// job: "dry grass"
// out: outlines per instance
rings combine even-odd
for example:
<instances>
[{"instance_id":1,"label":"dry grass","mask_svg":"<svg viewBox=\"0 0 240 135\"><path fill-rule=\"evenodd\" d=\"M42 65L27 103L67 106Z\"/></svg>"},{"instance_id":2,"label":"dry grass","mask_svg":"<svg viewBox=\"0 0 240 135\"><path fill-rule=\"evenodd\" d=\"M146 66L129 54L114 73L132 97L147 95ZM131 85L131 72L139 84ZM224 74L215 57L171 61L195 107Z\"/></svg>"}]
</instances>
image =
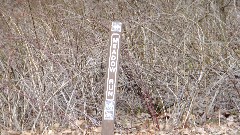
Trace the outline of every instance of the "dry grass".
<instances>
[{"instance_id":1,"label":"dry grass","mask_svg":"<svg viewBox=\"0 0 240 135\"><path fill-rule=\"evenodd\" d=\"M86 129L101 125L104 80L106 71L106 64L109 34L110 21L119 20L124 24L121 55L119 81L117 102L116 129L121 130L134 129L134 123L143 123L144 119L141 115L150 112L146 105L150 102L158 116L159 122L167 122L176 127L184 127L188 125L202 124L211 119L216 112L227 112L231 115L239 114L240 110L240 14L240 3L235 0L229 2L225 0L201 0L197 1L187 0L177 2L173 0L150 0L146 1L140 0L105 1L101 0L80 1L50 0L33 1L29 0L2 0L0 8L0 96L0 123L1 129L19 131L30 130L43 132L51 128L54 124L59 123L61 127L72 127ZM75 122L82 119L88 123L83 127L79 127ZM140 96L147 93L152 101L143 98Z\"/></svg>"}]
</instances>

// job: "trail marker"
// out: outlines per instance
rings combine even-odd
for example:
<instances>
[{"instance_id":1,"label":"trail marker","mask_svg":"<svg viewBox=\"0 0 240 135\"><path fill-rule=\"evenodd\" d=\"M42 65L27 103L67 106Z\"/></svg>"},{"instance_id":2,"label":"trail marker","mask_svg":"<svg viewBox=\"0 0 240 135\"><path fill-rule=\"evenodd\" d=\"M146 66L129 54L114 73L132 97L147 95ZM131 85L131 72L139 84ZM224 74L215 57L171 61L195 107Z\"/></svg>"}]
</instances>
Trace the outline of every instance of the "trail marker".
<instances>
[{"instance_id":1,"label":"trail marker","mask_svg":"<svg viewBox=\"0 0 240 135\"><path fill-rule=\"evenodd\" d=\"M122 23L117 21L113 21L112 24L111 31L110 42L108 62L108 68L106 77L105 88L104 108L103 116L102 129L102 135L113 135L114 133L114 125L115 109L115 105L117 84L119 64L119 57L121 42L120 43L121 37Z\"/></svg>"}]
</instances>

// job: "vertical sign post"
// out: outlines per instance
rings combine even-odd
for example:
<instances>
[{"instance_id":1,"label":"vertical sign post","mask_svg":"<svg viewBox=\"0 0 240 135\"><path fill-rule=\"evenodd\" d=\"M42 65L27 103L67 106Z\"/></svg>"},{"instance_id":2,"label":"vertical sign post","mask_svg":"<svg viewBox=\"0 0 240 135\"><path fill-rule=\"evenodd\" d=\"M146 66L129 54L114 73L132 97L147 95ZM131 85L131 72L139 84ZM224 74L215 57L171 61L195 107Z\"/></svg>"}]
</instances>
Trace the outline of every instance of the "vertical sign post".
<instances>
[{"instance_id":1,"label":"vertical sign post","mask_svg":"<svg viewBox=\"0 0 240 135\"><path fill-rule=\"evenodd\" d=\"M112 23L111 31L110 42L108 64L105 86L105 94L104 107L103 114L102 131L102 135L113 135L114 133L114 125L115 109L115 105L117 84L119 64L119 57L120 49L121 41L120 43L121 38L121 34L122 24L123 23L115 21L113 22Z\"/></svg>"}]
</instances>

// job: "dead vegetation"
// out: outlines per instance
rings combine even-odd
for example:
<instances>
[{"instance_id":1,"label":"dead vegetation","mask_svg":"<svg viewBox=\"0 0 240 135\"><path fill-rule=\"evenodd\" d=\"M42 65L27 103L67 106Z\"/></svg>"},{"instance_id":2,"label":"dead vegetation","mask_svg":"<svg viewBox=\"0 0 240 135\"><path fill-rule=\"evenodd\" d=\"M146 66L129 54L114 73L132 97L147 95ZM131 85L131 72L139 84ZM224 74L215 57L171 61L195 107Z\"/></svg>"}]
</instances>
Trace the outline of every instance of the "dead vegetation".
<instances>
[{"instance_id":1,"label":"dead vegetation","mask_svg":"<svg viewBox=\"0 0 240 135\"><path fill-rule=\"evenodd\" d=\"M102 120L103 88L106 70L107 51L109 44L109 29L112 21L119 20L124 24L121 55L116 118L116 133L123 134L151 133L156 134L173 134L185 132L189 134L204 134L209 133L214 134L218 131L227 134L239 134L240 88L240 2L236 0L182 0L178 1L172 0L118 0L114 1L100 0L1 0L0 11L0 106L0 133L5 134L53 134L66 132L66 134L90 134L94 132L99 132ZM211 128L206 127L212 124L224 130L210 132ZM161 129L155 128L156 124Z\"/></svg>"}]
</instances>

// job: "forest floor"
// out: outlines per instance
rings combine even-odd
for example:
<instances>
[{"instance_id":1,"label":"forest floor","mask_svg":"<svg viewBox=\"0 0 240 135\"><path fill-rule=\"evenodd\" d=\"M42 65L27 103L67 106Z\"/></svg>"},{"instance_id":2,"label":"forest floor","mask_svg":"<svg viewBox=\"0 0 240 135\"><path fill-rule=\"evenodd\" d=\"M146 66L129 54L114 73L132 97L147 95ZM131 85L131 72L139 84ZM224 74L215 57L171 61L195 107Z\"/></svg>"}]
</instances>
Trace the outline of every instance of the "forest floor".
<instances>
[{"instance_id":1,"label":"forest floor","mask_svg":"<svg viewBox=\"0 0 240 135\"><path fill-rule=\"evenodd\" d=\"M123 128L120 126L115 128L115 135L240 135L240 114L220 114L220 112L218 116L213 116L207 120L204 124L185 124L185 126L175 126L163 118L159 118L159 125L158 123L159 128L152 122L151 118L145 119L140 122L136 123L126 123L123 119L119 121ZM100 135L102 128L100 127L89 126L87 121L83 120L76 120L73 124L66 128L62 127L58 123L54 124L50 127L39 127L42 128L36 131L21 131L5 130L1 130L1 135L36 135L40 134L45 135ZM149 115L147 114L140 114L143 115Z\"/></svg>"}]
</instances>

